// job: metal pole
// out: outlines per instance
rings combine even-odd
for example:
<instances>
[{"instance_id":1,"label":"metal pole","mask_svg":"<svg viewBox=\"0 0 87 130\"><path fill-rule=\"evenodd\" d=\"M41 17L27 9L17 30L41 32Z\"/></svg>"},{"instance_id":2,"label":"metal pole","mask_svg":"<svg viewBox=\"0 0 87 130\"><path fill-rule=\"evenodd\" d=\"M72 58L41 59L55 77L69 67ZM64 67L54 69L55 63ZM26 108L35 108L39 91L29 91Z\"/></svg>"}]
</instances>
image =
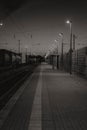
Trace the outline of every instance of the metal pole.
<instances>
[{"instance_id":1,"label":"metal pole","mask_svg":"<svg viewBox=\"0 0 87 130\"><path fill-rule=\"evenodd\" d=\"M70 74L72 74L72 22L70 20Z\"/></svg>"},{"instance_id":2,"label":"metal pole","mask_svg":"<svg viewBox=\"0 0 87 130\"><path fill-rule=\"evenodd\" d=\"M56 58L57 62L56 66L58 70L59 68L59 60L58 49L58 43L57 46L57 52L56 56L57 60ZM55 40L56 43L58 40Z\"/></svg>"},{"instance_id":3,"label":"metal pole","mask_svg":"<svg viewBox=\"0 0 87 130\"><path fill-rule=\"evenodd\" d=\"M18 40L18 51L20 55L20 40Z\"/></svg>"},{"instance_id":4,"label":"metal pole","mask_svg":"<svg viewBox=\"0 0 87 130\"><path fill-rule=\"evenodd\" d=\"M58 44L57 46L57 69L59 69L59 61L58 50Z\"/></svg>"},{"instance_id":5,"label":"metal pole","mask_svg":"<svg viewBox=\"0 0 87 130\"><path fill-rule=\"evenodd\" d=\"M59 33L59 36L61 36L61 69L63 69L63 33Z\"/></svg>"},{"instance_id":6,"label":"metal pole","mask_svg":"<svg viewBox=\"0 0 87 130\"><path fill-rule=\"evenodd\" d=\"M62 70L63 68L63 41L62 43Z\"/></svg>"},{"instance_id":7,"label":"metal pole","mask_svg":"<svg viewBox=\"0 0 87 130\"><path fill-rule=\"evenodd\" d=\"M62 60L62 70L63 68L63 33L62 36L62 45L61 49L62 57L61 56Z\"/></svg>"},{"instance_id":8,"label":"metal pole","mask_svg":"<svg viewBox=\"0 0 87 130\"><path fill-rule=\"evenodd\" d=\"M27 47L26 49L26 64L28 60L27 57Z\"/></svg>"}]
</instances>

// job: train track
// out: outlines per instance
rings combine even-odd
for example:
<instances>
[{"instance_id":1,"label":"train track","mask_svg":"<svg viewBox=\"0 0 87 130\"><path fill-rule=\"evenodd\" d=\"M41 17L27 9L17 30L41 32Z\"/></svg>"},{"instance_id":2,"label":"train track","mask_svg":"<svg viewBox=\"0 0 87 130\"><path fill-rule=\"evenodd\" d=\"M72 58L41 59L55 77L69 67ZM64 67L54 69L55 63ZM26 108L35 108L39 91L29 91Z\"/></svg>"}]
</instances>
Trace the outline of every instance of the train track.
<instances>
[{"instance_id":1,"label":"train track","mask_svg":"<svg viewBox=\"0 0 87 130\"><path fill-rule=\"evenodd\" d=\"M36 66L32 66L30 67L29 66L16 70L14 70L14 72L10 74L10 75L3 79L3 77L1 81L0 79L0 109L4 108L3 107L6 103L17 90L26 79L27 78L30 76L33 71L35 67Z\"/></svg>"}]
</instances>

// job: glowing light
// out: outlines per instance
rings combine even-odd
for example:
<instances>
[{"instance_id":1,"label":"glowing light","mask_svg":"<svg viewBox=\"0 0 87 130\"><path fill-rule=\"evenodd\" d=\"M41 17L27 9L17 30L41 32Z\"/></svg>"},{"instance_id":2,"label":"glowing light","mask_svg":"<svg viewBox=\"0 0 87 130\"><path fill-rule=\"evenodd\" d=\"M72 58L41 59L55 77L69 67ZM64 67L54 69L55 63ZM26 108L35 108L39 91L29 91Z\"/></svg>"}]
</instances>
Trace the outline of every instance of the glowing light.
<instances>
[{"instance_id":1,"label":"glowing light","mask_svg":"<svg viewBox=\"0 0 87 130\"><path fill-rule=\"evenodd\" d=\"M3 23L1 21L0 26L3 26Z\"/></svg>"},{"instance_id":2,"label":"glowing light","mask_svg":"<svg viewBox=\"0 0 87 130\"><path fill-rule=\"evenodd\" d=\"M70 21L68 20L65 22L68 24L70 24Z\"/></svg>"}]
</instances>

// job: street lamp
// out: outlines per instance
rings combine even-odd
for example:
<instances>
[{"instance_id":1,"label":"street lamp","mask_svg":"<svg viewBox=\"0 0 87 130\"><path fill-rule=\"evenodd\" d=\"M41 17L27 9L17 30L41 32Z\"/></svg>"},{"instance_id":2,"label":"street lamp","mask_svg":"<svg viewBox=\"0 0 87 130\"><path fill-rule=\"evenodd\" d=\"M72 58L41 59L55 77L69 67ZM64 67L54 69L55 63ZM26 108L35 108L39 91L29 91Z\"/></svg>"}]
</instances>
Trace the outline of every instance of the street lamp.
<instances>
[{"instance_id":1,"label":"street lamp","mask_svg":"<svg viewBox=\"0 0 87 130\"><path fill-rule=\"evenodd\" d=\"M4 25L2 24L4 23L0 22L0 27ZM1 44L1 43L0 42L0 44Z\"/></svg>"},{"instance_id":2,"label":"street lamp","mask_svg":"<svg viewBox=\"0 0 87 130\"><path fill-rule=\"evenodd\" d=\"M57 45L57 69L59 69L59 61L58 50L58 43ZM55 42L58 42L58 40L55 40Z\"/></svg>"},{"instance_id":3,"label":"street lamp","mask_svg":"<svg viewBox=\"0 0 87 130\"><path fill-rule=\"evenodd\" d=\"M62 67L63 70L63 33L59 33L59 36L61 36L62 40L61 53L61 61L62 65L61 63Z\"/></svg>"},{"instance_id":4,"label":"street lamp","mask_svg":"<svg viewBox=\"0 0 87 130\"><path fill-rule=\"evenodd\" d=\"M70 63L70 74L72 74L72 21L68 20L65 22L70 25L70 61L69 59Z\"/></svg>"}]
</instances>

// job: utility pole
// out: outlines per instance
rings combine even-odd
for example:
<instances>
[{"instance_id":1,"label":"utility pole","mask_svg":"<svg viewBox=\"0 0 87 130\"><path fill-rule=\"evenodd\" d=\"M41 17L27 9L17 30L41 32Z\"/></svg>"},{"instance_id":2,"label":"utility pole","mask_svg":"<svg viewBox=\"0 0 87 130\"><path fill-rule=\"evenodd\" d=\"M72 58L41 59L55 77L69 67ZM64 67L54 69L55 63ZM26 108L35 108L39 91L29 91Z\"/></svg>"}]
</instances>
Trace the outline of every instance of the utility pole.
<instances>
[{"instance_id":1,"label":"utility pole","mask_svg":"<svg viewBox=\"0 0 87 130\"><path fill-rule=\"evenodd\" d=\"M62 39L60 40L62 40L61 43L62 41L61 46L61 66L63 70L63 33L59 33L59 37L60 35Z\"/></svg>"},{"instance_id":2,"label":"utility pole","mask_svg":"<svg viewBox=\"0 0 87 130\"><path fill-rule=\"evenodd\" d=\"M18 40L18 52L20 55L20 40Z\"/></svg>"},{"instance_id":3,"label":"utility pole","mask_svg":"<svg viewBox=\"0 0 87 130\"><path fill-rule=\"evenodd\" d=\"M57 69L59 69L59 60L58 49L58 43L57 45ZM58 40L55 40L55 42L58 42Z\"/></svg>"},{"instance_id":4,"label":"utility pole","mask_svg":"<svg viewBox=\"0 0 87 130\"><path fill-rule=\"evenodd\" d=\"M58 44L57 46L57 69L59 69L59 60L58 49Z\"/></svg>"}]
</instances>

